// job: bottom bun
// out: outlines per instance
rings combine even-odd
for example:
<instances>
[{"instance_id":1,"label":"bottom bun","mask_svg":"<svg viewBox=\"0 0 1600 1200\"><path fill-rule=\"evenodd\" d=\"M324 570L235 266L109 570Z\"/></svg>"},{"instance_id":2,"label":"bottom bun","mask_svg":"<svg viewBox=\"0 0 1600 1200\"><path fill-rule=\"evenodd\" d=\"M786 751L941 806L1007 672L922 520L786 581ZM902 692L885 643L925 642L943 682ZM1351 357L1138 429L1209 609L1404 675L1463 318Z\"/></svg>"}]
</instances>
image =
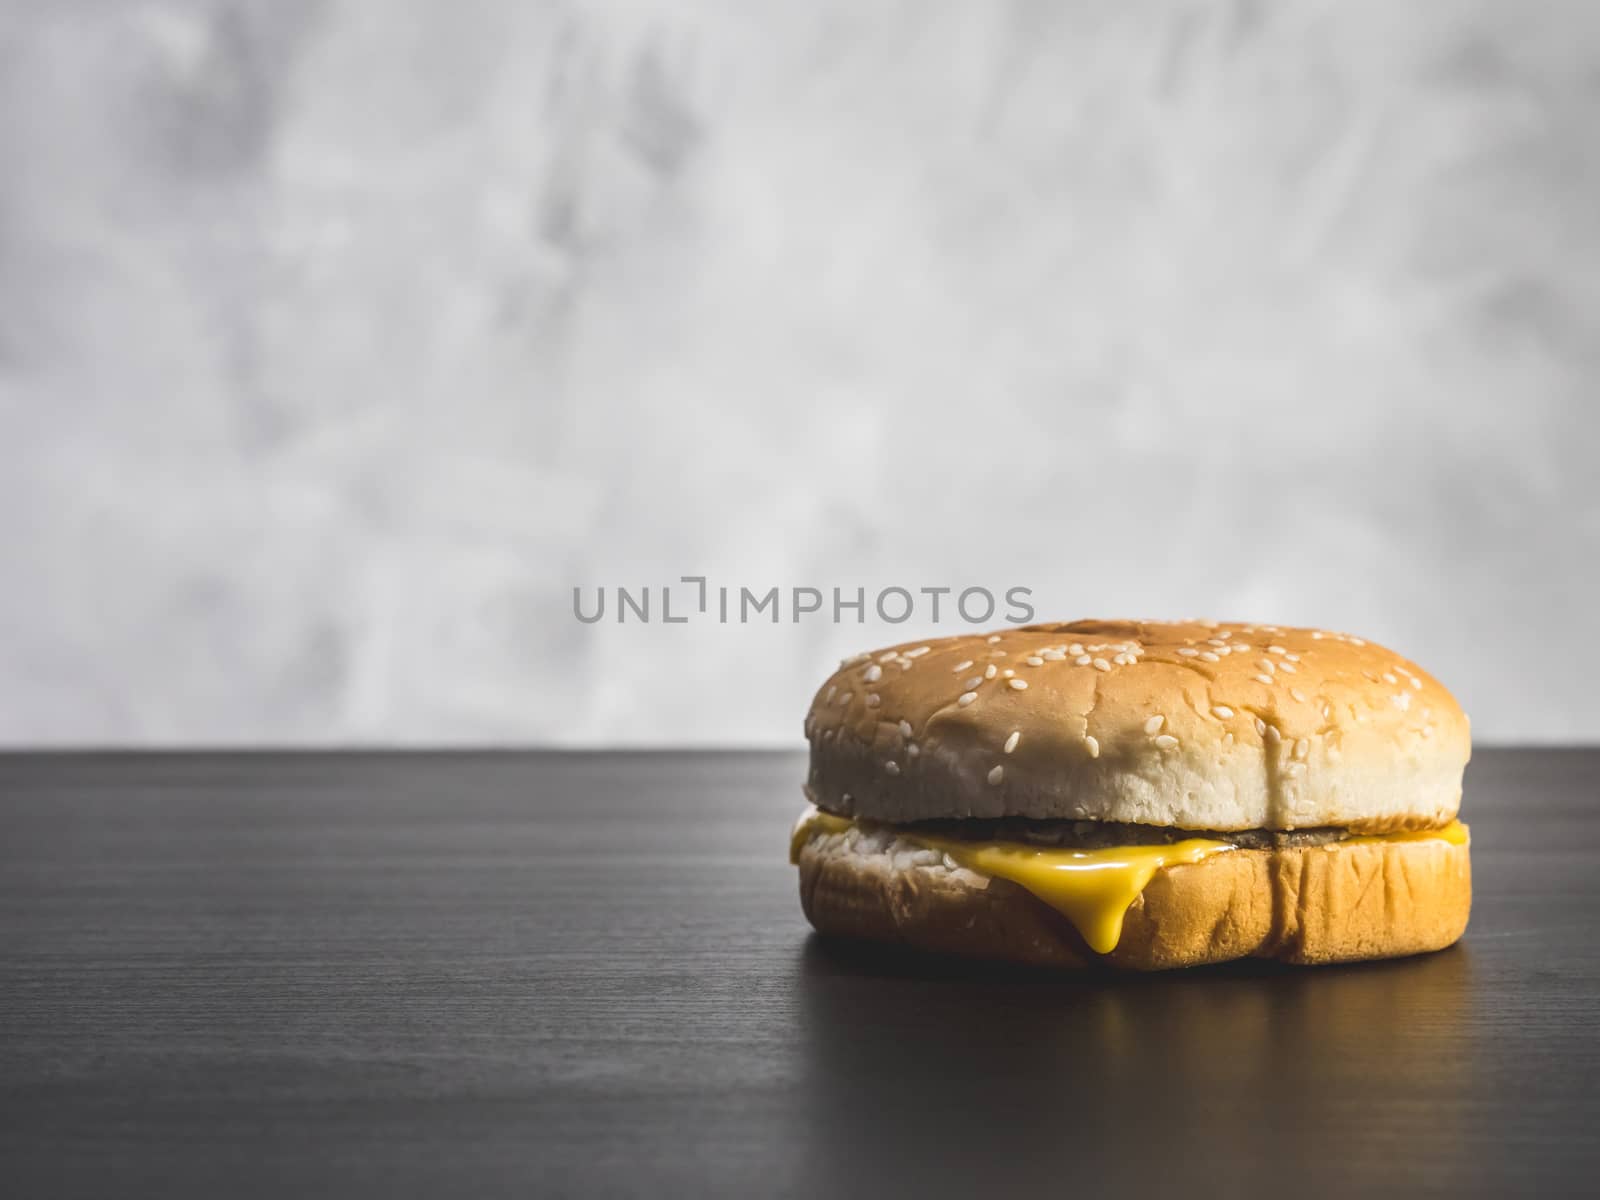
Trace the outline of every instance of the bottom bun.
<instances>
[{"instance_id":1,"label":"bottom bun","mask_svg":"<svg viewBox=\"0 0 1600 1200\"><path fill-rule=\"evenodd\" d=\"M1442 949L1457 941L1467 925L1471 900L1469 846L1440 840L1351 842L1304 848L1233 851L1158 871L1128 909L1117 948L1103 956L1091 951L1068 919L1017 884L938 861L919 846L890 836L862 840L816 837L799 848L800 890L805 915L819 933L896 943L938 953L1053 967L1080 968L1103 964L1137 970L1161 970L1257 957L1305 965L1394 957Z\"/></svg>"}]
</instances>

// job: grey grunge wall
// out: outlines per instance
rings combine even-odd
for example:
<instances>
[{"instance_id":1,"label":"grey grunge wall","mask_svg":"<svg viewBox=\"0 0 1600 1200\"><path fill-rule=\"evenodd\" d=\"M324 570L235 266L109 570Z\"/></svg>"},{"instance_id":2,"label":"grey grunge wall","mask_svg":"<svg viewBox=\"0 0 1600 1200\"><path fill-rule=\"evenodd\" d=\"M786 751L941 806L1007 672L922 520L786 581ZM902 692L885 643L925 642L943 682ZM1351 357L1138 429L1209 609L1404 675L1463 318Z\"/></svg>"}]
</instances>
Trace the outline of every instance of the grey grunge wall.
<instances>
[{"instance_id":1,"label":"grey grunge wall","mask_svg":"<svg viewBox=\"0 0 1600 1200\"><path fill-rule=\"evenodd\" d=\"M1600 86L1600 8L1577 3L565 3L6 2L0 19L0 743L30 744L795 744L810 689L842 653L961 625L881 621L577 621L572 588L663 587L688 574L738 588L1027 587L1039 617L1203 615L1351 629L1415 657L1458 692L1484 741L1594 740L1600 648L1589 618L1600 583Z\"/></svg>"}]
</instances>

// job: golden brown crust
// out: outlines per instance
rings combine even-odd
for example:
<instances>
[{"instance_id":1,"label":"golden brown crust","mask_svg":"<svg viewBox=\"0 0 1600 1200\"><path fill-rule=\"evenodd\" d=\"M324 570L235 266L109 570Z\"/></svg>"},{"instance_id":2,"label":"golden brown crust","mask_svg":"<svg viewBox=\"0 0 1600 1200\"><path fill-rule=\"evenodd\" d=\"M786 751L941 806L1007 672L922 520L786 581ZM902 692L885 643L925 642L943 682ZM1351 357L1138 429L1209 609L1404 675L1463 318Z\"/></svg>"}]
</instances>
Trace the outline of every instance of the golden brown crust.
<instances>
[{"instance_id":1,"label":"golden brown crust","mask_svg":"<svg viewBox=\"0 0 1600 1200\"><path fill-rule=\"evenodd\" d=\"M802 906L818 932L902 944L925 950L991 960L1068 968L1105 964L1135 970L1159 970L1254 957L1313 964L1393 957L1441 949L1457 941L1467 925L1471 900L1469 847L1438 840L1344 843L1307 849L1239 850L1159 871L1129 909L1117 949L1103 957L1090 952L1067 920L1018 885L944 867L897 864L889 857L824 853L815 842L802 847L799 864Z\"/></svg>"},{"instance_id":2,"label":"golden brown crust","mask_svg":"<svg viewBox=\"0 0 1600 1200\"><path fill-rule=\"evenodd\" d=\"M1466 716L1445 688L1415 664L1365 639L1318 630L1208 622L1079 621L910 643L850 659L820 687L805 722L812 753L807 793L823 809L894 823L939 818L1085 819L1210 830L1287 829L1334 826L1369 832L1442 826L1456 815L1470 740Z\"/></svg>"}]
</instances>

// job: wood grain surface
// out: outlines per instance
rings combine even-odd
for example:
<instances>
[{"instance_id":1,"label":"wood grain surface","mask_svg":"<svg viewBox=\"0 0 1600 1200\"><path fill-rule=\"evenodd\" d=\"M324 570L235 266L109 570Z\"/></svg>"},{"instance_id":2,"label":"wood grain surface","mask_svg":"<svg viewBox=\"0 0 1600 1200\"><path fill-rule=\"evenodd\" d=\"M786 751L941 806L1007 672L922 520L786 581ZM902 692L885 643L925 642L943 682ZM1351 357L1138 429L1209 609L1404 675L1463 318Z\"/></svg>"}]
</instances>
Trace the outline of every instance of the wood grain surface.
<instances>
[{"instance_id":1,"label":"wood grain surface","mask_svg":"<svg viewBox=\"0 0 1600 1200\"><path fill-rule=\"evenodd\" d=\"M784 851L804 763L786 754L104 755L0 757L0 1181L6 1195L641 1195L1154 1194L1304 1195L1589 1193L1600 1164L1600 840L1595 823L1600 751L1480 751L1469 772L1465 815L1474 828L1475 914L1464 944L1444 954L1385 964L1303 971L1248 965L1170 976L1076 980L942 964L827 944L807 932Z\"/></svg>"}]
</instances>

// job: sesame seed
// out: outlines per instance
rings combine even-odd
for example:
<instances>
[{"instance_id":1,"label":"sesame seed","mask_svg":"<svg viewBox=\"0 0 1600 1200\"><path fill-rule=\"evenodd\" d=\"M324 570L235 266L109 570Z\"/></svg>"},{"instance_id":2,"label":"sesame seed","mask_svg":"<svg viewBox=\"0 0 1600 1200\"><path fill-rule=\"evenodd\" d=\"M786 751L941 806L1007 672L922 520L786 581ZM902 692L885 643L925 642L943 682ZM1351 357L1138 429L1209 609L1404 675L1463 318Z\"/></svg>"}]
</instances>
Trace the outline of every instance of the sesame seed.
<instances>
[{"instance_id":1,"label":"sesame seed","mask_svg":"<svg viewBox=\"0 0 1600 1200\"><path fill-rule=\"evenodd\" d=\"M1281 739L1281 735L1279 731L1275 726L1267 725L1266 730L1266 736L1268 740L1276 743Z\"/></svg>"},{"instance_id":2,"label":"sesame seed","mask_svg":"<svg viewBox=\"0 0 1600 1200\"><path fill-rule=\"evenodd\" d=\"M958 698L958 705L964 707L972 703L976 698L976 693L969 690L962 693Z\"/></svg>"},{"instance_id":3,"label":"sesame seed","mask_svg":"<svg viewBox=\"0 0 1600 1200\"><path fill-rule=\"evenodd\" d=\"M983 675L984 679L993 679L998 672L998 669L992 662L986 666Z\"/></svg>"},{"instance_id":4,"label":"sesame seed","mask_svg":"<svg viewBox=\"0 0 1600 1200\"><path fill-rule=\"evenodd\" d=\"M1240 653L1248 653L1252 648L1248 643L1236 643L1233 647L1234 651Z\"/></svg>"},{"instance_id":5,"label":"sesame seed","mask_svg":"<svg viewBox=\"0 0 1600 1200\"><path fill-rule=\"evenodd\" d=\"M1234 743L1234 736L1232 731L1226 731L1222 743L1224 747L1231 747Z\"/></svg>"},{"instance_id":6,"label":"sesame seed","mask_svg":"<svg viewBox=\"0 0 1600 1200\"><path fill-rule=\"evenodd\" d=\"M1092 661L1094 668L1103 672L1107 672L1111 669L1109 664L1104 658L1094 658Z\"/></svg>"},{"instance_id":7,"label":"sesame seed","mask_svg":"<svg viewBox=\"0 0 1600 1200\"><path fill-rule=\"evenodd\" d=\"M1064 651L1057 649L1050 649L1043 652L1042 657L1048 661L1063 661L1067 657Z\"/></svg>"},{"instance_id":8,"label":"sesame seed","mask_svg":"<svg viewBox=\"0 0 1600 1200\"><path fill-rule=\"evenodd\" d=\"M830 685L825 697L824 704L832 703L834 699L837 689L837 685Z\"/></svg>"},{"instance_id":9,"label":"sesame seed","mask_svg":"<svg viewBox=\"0 0 1600 1200\"><path fill-rule=\"evenodd\" d=\"M1158 734L1164 723L1164 715L1158 714L1147 719L1144 725L1144 729L1147 734L1151 735Z\"/></svg>"},{"instance_id":10,"label":"sesame seed","mask_svg":"<svg viewBox=\"0 0 1600 1200\"><path fill-rule=\"evenodd\" d=\"M1422 686L1420 678L1412 677L1410 683L1413 689L1421 690Z\"/></svg>"},{"instance_id":11,"label":"sesame seed","mask_svg":"<svg viewBox=\"0 0 1600 1200\"><path fill-rule=\"evenodd\" d=\"M1297 673L1297 668L1292 664L1286 661L1280 665L1280 671L1291 674Z\"/></svg>"},{"instance_id":12,"label":"sesame seed","mask_svg":"<svg viewBox=\"0 0 1600 1200\"><path fill-rule=\"evenodd\" d=\"M853 697L853 692L845 691L839 698L838 703L842 706L847 706Z\"/></svg>"},{"instance_id":13,"label":"sesame seed","mask_svg":"<svg viewBox=\"0 0 1600 1200\"><path fill-rule=\"evenodd\" d=\"M1044 662L1044 658L1037 656L1030 656L1025 661L1026 665L1035 667L1042 666Z\"/></svg>"},{"instance_id":14,"label":"sesame seed","mask_svg":"<svg viewBox=\"0 0 1600 1200\"><path fill-rule=\"evenodd\" d=\"M880 663L892 661L898 656L898 651L890 650L879 656L878 660Z\"/></svg>"},{"instance_id":15,"label":"sesame seed","mask_svg":"<svg viewBox=\"0 0 1600 1200\"><path fill-rule=\"evenodd\" d=\"M1081 666L1090 664L1091 660L1091 656L1085 653L1080 653L1074 660L1074 664Z\"/></svg>"},{"instance_id":16,"label":"sesame seed","mask_svg":"<svg viewBox=\"0 0 1600 1200\"><path fill-rule=\"evenodd\" d=\"M1086 734L1084 740L1091 757L1095 758L1099 758L1100 748L1098 740L1094 737Z\"/></svg>"},{"instance_id":17,"label":"sesame seed","mask_svg":"<svg viewBox=\"0 0 1600 1200\"><path fill-rule=\"evenodd\" d=\"M1223 647L1227 644L1225 640L1220 638L1207 639L1207 644L1217 647Z\"/></svg>"},{"instance_id":18,"label":"sesame seed","mask_svg":"<svg viewBox=\"0 0 1600 1200\"><path fill-rule=\"evenodd\" d=\"M1179 740L1175 737L1169 734L1162 734L1154 739L1156 745L1163 750L1175 748L1179 744Z\"/></svg>"},{"instance_id":19,"label":"sesame seed","mask_svg":"<svg viewBox=\"0 0 1600 1200\"><path fill-rule=\"evenodd\" d=\"M991 786L1000 784L1004 776L1004 768L1000 765L996 765L988 772L987 781Z\"/></svg>"},{"instance_id":20,"label":"sesame seed","mask_svg":"<svg viewBox=\"0 0 1600 1200\"><path fill-rule=\"evenodd\" d=\"M1293 653L1289 653L1284 656L1288 662L1297 663L1301 661L1300 656Z\"/></svg>"},{"instance_id":21,"label":"sesame seed","mask_svg":"<svg viewBox=\"0 0 1600 1200\"><path fill-rule=\"evenodd\" d=\"M913 729L910 723L904 719L899 722L899 729L903 737L909 740L913 735Z\"/></svg>"},{"instance_id":22,"label":"sesame seed","mask_svg":"<svg viewBox=\"0 0 1600 1200\"><path fill-rule=\"evenodd\" d=\"M1265 685L1269 686L1273 684L1274 680L1272 676L1265 674L1256 674L1253 679Z\"/></svg>"},{"instance_id":23,"label":"sesame seed","mask_svg":"<svg viewBox=\"0 0 1600 1200\"><path fill-rule=\"evenodd\" d=\"M880 696L875 693L868 693L865 698L865 705L870 708L877 707L880 703Z\"/></svg>"},{"instance_id":24,"label":"sesame seed","mask_svg":"<svg viewBox=\"0 0 1600 1200\"><path fill-rule=\"evenodd\" d=\"M1212 714L1221 719L1230 719L1235 715L1233 709L1227 706L1221 705L1217 705L1212 708Z\"/></svg>"},{"instance_id":25,"label":"sesame seed","mask_svg":"<svg viewBox=\"0 0 1600 1200\"><path fill-rule=\"evenodd\" d=\"M1067 653L1074 656L1081 655L1085 652L1083 645L1079 643L1073 643L1067 647Z\"/></svg>"},{"instance_id":26,"label":"sesame seed","mask_svg":"<svg viewBox=\"0 0 1600 1200\"><path fill-rule=\"evenodd\" d=\"M1290 693L1291 697L1298 702L1305 703L1307 698L1304 692L1297 688L1291 688Z\"/></svg>"},{"instance_id":27,"label":"sesame seed","mask_svg":"<svg viewBox=\"0 0 1600 1200\"><path fill-rule=\"evenodd\" d=\"M1009 686L1015 690L1026 690L1028 686L1027 682L1019 678L1012 678L1007 681Z\"/></svg>"},{"instance_id":28,"label":"sesame seed","mask_svg":"<svg viewBox=\"0 0 1600 1200\"><path fill-rule=\"evenodd\" d=\"M998 643L1001 639L1001 635L996 634L994 635L990 635L986 640L988 644L993 644Z\"/></svg>"},{"instance_id":29,"label":"sesame seed","mask_svg":"<svg viewBox=\"0 0 1600 1200\"><path fill-rule=\"evenodd\" d=\"M983 676L979 675L975 675L966 680L962 685L964 691L970 691L976 688L983 680Z\"/></svg>"},{"instance_id":30,"label":"sesame seed","mask_svg":"<svg viewBox=\"0 0 1600 1200\"><path fill-rule=\"evenodd\" d=\"M1258 661L1264 672L1270 674L1276 671L1276 665L1274 661L1268 658L1264 658Z\"/></svg>"},{"instance_id":31,"label":"sesame seed","mask_svg":"<svg viewBox=\"0 0 1600 1200\"><path fill-rule=\"evenodd\" d=\"M1009 754L1013 752L1017 746L1020 740L1020 731L1013 731L1006 740L1003 747L1004 753Z\"/></svg>"},{"instance_id":32,"label":"sesame seed","mask_svg":"<svg viewBox=\"0 0 1600 1200\"><path fill-rule=\"evenodd\" d=\"M914 659L926 654L931 651L931 646L927 645L923 645L905 653L907 658Z\"/></svg>"},{"instance_id":33,"label":"sesame seed","mask_svg":"<svg viewBox=\"0 0 1600 1200\"><path fill-rule=\"evenodd\" d=\"M1267 650L1269 654L1282 656L1287 654L1286 649L1280 645L1273 644L1268 646Z\"/></svg>"},{"instance_id":34,"label":"sesame seed","mask_svg":"<svg viewBox=\"0 0 1600 1200\"><path fill-rule=\"evenodd\" d=\"M1382 680L1387 683L1393 685L1398 685L1398 678L1391 672L1385 672L1382 676Z\"/></svg>"},{"instance_id":35,"label":"sesame seed","mask_svg":"<svg viewBox=\"0 0 1600 1200\"><path fill-rule=\"evenodd\" d=\"M1189 657L1196 657L1200 652L1196 649L1189 646L1177 648L1177 652L1180 656Z\"/></svg>"},{"instance_id":36,"label":"sesame seed","mask_svg":"<svg viewBox=\"0 0 1600 1200\"><path fill-rule=\"evenodd\" d=\"M917 757L920 753L920 747L914 743L908 743L904 749L908 757Z\"/></svg>"},{"instance_id":37,"label":"sesame seed","mask_svg":"<svg viewBox=\"0 0 1600 1200\"><path fill-rule=\"evenodd\" d=\"M1294 743L1293 754L1296 759L1306 759L1309 748L1309 741L1305 738L1300 738Z\"/></svg>"},{"instance_id":38,"label":"sesame seed","mask_svg":"<svg viewBox=\"0 0 1600 1200\"><path fill-rule=\"evenodd\" d=\"M865 682L871 683L876 682L882 677L882 667L874 663L868 668L863 677Z\"/></svg>"},{"instance_id":39,"label":"sesame seed","mask_svg":"<svg viewBox=\"0 0 1600 1200\"><path fill-rule=\"evenodd\" d=\"M898 776L900 773L900 769L897 763L892 760L887 760L884 765L886 772L892 776Z\"/></svg>"},{"instance_id":40,"label":"sesame seed","mask_svg":"<svg viewBox=\"0 0 1600 1200\"><path fill-rule=\"evenodd\" d=\"M1002 678L1009 679L1015 676L1015 671L1008 668L1001 672Z\"/></svg>"},{"instance_id":41,"label":"sesame seed","mask_svg":"<svg viewBox=\"0 0 1600 1200\"><path fill-rule=\"evenodd\" d=\"M968 669L973 666L973 661L969 659L957 664L952 669L952 673L958 673Z\"/></svg>"},{"instance_id":42,"label":"sesame seed","mask_svg":"<svg viewBox=\"0 0 1600 1200\"><path fill-rule=\"evenodd\" d=\"M1265 736L1267 727L1265 721L1257 716L1254 722L1255 727L1259 736Z\"/></svg>"},{"instance_id":43,"label":"sesame seed","mask_svg":"<svg viewBox=\"0 0 1600 1200\"><path fill-rule=\"evenodd\" d=\"M1211 663L1216 663L1220 661L1219 657L1215 653L1208 651L1198 653L1198 657L1203 661Z\"/></svg>"},{"instance_id":44,"label":"sesame seed","mask_svg":"<svg viewBox=\"0 0 1600 1200\"><path fill-rule=\"evenodd\" d=\"M1360 647L1364 647L1367 643L1361 638L1351 636L1348 639L1349 644Z\"/></svg>"}]
</instances>

